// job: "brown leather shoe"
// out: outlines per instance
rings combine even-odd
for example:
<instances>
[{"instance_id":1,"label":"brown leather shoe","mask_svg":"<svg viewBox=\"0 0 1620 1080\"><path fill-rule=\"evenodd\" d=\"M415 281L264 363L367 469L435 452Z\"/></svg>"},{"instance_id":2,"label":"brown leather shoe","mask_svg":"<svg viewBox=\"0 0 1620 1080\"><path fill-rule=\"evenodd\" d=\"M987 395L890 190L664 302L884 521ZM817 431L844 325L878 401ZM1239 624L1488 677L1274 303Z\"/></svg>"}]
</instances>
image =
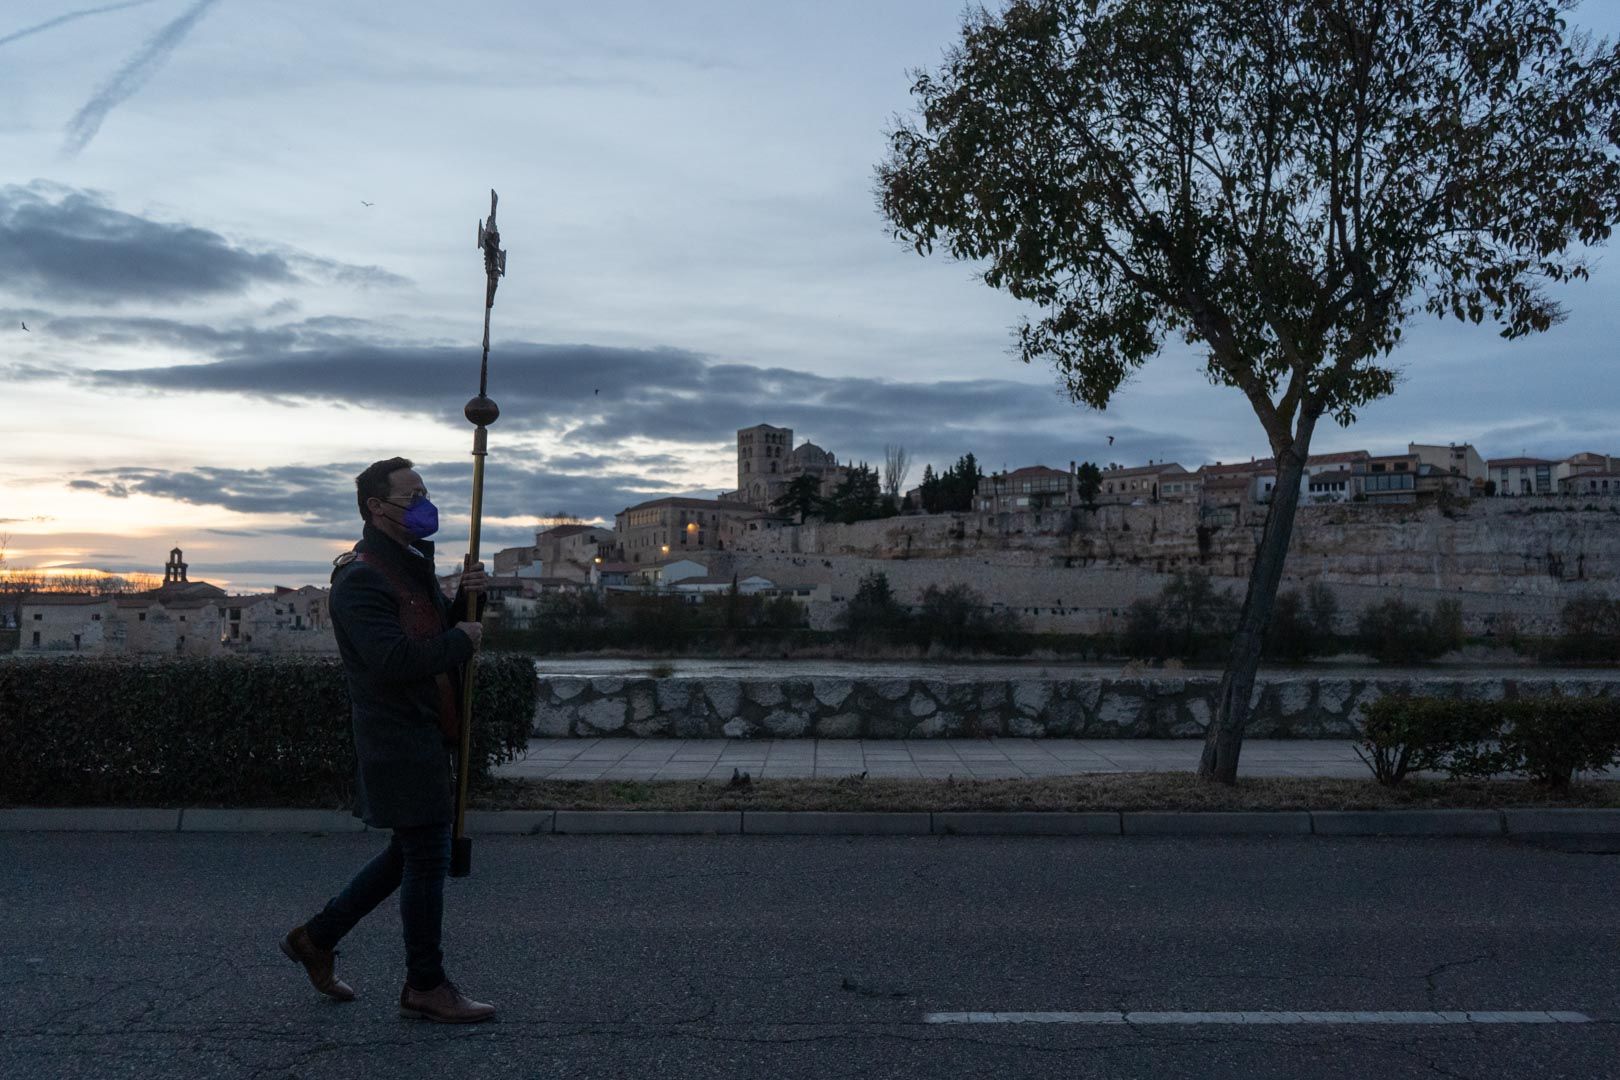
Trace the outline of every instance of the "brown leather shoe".
<instances>
[{"instance_id":1,"label":"brown leather shoe","mask_svg":"<svg viewBox=\"0 0 1620 1080\"><path fill-rule=\"evenodd\" d=\"M476 1023L490 1019L496 1012L494 1005L473 1001L466 996L448 979L431 991L415 991L407 984L402 990L399 1006L401 1016L406 1018L425 1019L441 1023Z\"/></svg>"},{"instance_id":2,"label":"brown leather shoe","mask_svg":"<svg viewBox=\"0 0 1620 1080\"><path fill-rule=\"evenodd\" d=\"M319 949L311 940L304 925L293 929L280 943L281 952L304 967L311 983L320 992L338 1001L353 1001L356 996L351 987L334 975L334 961L336 950Z\"/></svg>"}]
</instances>

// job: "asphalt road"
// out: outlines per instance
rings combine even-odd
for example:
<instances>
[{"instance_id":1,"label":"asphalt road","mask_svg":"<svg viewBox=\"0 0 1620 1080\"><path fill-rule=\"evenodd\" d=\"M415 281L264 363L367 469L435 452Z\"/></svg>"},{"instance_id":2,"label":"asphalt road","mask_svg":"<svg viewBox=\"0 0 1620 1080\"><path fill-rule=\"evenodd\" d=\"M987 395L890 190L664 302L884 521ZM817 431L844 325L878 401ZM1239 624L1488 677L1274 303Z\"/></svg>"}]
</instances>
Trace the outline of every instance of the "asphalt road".
<instances>
[{"instance_id":1,"label":"asphalt road","mask_svg":"<svg viewBox=\"0 0 1620 1080\"><path fill-rule=\"evenodd\" d=\"M452 978L501 1009L496 1023L460 1029L398 1019L395 1008L402 968L397 909L384 906L343 943L338 969L362 995L349 1005L320 998L276 948L277 937L315 908L380 844L378 835L330 836L0 834L0 1077L577 1077L628 1078L991 1077L1118 1078L1615 1077L1620 1071L1620 964L1616 928L1620 843L1551 847L1505 841L979 838L478 838L473 878L449 883L446 947ZM1594 1023L1521 1025L925 1024L936 1011L1573 1010Z\"/></svg>"}]
</instances>

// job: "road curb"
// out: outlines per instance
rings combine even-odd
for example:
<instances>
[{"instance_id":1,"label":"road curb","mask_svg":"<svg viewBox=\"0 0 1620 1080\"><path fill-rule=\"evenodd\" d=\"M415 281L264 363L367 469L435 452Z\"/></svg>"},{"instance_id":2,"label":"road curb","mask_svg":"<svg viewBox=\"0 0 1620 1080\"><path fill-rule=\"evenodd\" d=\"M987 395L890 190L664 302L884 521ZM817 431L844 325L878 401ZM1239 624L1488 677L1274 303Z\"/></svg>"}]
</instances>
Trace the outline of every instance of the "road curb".
<instances>
[{"instance_id":1,"label":"road curb","mask_svg":"<svg viewBox=\"0 0 1620 1080\"><path fill-rule=\"evenodd\" d=\"M1116 812L933 812L932 817L932 832L936 835L1117 835L1121 833L1120 814Z\"/></svg>"},{"instance_id":2,"label":"road curb","mask_svg":"<svg viewBox=\"0 0 1620 1080\"><path fill-rule=\"evenodd\" d=\"M554 832L555 811L477 811L469 810L466 815L466 830L468 834L540 835Z\"/></svg>"},{"instance_id":3,"label":"road curb","mask_svg":"<svg viewBox=\"0 0 1620 1080\"><path fill-rule=\"evenodd\" d=\"M1499 810L1460 810L1424 809L1420 810L1353 811L1311 811L1313 830L1318 836L1499 836L1504 834L1503 812Z\"/></svg>"},{"instance_id":4,"label":"road curb","mask_svg":"<svg viewBox=\"0 0 1620 1080\"><path fill-rule=\"evenodd\" d=\"M742 811L698 811L680 812L658 811L581 811L555 810L552 831L561 834L620 834L677 835L734 834L741 832Z\"/></svg>"},{"instance_id":5,"label":"road curb","mask_svg":"<svg viewBox=\"0 0 1620 1080\"><path fill-rule=\"evenodd\" d=\"M927 812L763 811L744 811L743 816L743 833L762 835L928 835L932 830L932 815Z\"/></svg>"},{"instance_id":6,"label":"road curb","mask_svg":"<svg viewBox=\"0 0 1620 1080\"><path fill-rule=\"evenodd\" d=\"M179 832L260 832L271 833L294 832L355 833L367 831L364 822L346 811L307 809L256 809L188 808L180 811Z\"/></svg>"},{"instance_id":7,"label":"road curb","mask_svg":"<svg viewBox=\"0 0 1620 1080\"><path fill-rule=\"evenodd\" d=\"M1620 809L1580 808L1544 808L1540 809L1511 809L1503 811L1505 829L1509 835L1620 835Z\"/></svg>"},{"instance_id":8,"label":"road curb","mask_svg":"<svg viewBox=\"0 0 1620 1080\"><path fill-rule=\"evenodd\" d=\"M1127 812L1122 815L1122 832L1126 835L1302 835L1313 832L1311 814L1305 811L1285 812Z\"/></svg>"},{"instance_id":9,"label":"road curb","mask_svg":"<svg viewBox=\"0 0 1620 1080\"><path fill-rule=\"evenodd\" d=\"M1620 809L1528 808L1501 810L1413 810L1233 812L993 811L906 812L834 811L710 811L540 810L468 811L467 832L474 835L727 835L1146 836L1313 835L1327 837L1460 837L1620 835ZM220 808L22 807L0 809L0 832L358 833L372 830L345 811L280 808Z\"/></svg>"},{"instance_id":10,"label":"road curb","mask_svg":"<svg viewBox=\"0 0 1620 1080\"><path fill-rule=\"evenodd\" d=\"M0 831L82 831L103 832L158 831L172 832L179 830L181 811L176 808L127 808L111 807L55 808L20 807L0 810Z\"/></svg>"}]
</instances>

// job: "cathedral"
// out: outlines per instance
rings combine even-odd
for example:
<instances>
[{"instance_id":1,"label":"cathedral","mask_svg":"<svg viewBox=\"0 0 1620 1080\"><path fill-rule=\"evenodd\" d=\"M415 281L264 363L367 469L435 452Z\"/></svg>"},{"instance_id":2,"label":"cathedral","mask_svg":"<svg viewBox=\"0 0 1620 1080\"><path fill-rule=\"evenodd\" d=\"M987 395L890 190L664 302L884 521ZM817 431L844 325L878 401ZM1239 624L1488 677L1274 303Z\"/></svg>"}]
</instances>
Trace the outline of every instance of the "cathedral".
<instances>
[{"instance_id":1,"label":"cathedral","mask_svg":"<svg viewBox=\"0 0 1620 1080\"><path fill-rule=\"evenodd\" d=\"M809 442L793 447L793 429L761 424L737 431L737 490L722 496L726 500L746 503L762 510L768 510L782 495L791 481L802 475L814 475L820 482L822 495L829 495L844 480L847 470L838 464L834 454Z\"/></svg>"}]
</instances>

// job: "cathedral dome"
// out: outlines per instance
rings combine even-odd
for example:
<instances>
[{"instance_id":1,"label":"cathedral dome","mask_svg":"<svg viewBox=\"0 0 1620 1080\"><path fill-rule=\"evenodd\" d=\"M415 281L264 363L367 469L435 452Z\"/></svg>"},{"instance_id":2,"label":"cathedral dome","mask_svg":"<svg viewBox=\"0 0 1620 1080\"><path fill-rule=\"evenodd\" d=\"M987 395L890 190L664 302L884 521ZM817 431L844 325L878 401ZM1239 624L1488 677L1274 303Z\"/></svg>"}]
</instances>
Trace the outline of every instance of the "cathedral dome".
<instances>
[{"instance_id":1,"label":"cathedral dome","mask_svg":"<svg viewBox=\"0 0 1620 1080\"><path fill-rule=\"evenodd\" d=\"M836 465L836 456L809 441L790 451L789 460L792 464L801 466L812 465Z\"/></svg>"}]
</instances>

